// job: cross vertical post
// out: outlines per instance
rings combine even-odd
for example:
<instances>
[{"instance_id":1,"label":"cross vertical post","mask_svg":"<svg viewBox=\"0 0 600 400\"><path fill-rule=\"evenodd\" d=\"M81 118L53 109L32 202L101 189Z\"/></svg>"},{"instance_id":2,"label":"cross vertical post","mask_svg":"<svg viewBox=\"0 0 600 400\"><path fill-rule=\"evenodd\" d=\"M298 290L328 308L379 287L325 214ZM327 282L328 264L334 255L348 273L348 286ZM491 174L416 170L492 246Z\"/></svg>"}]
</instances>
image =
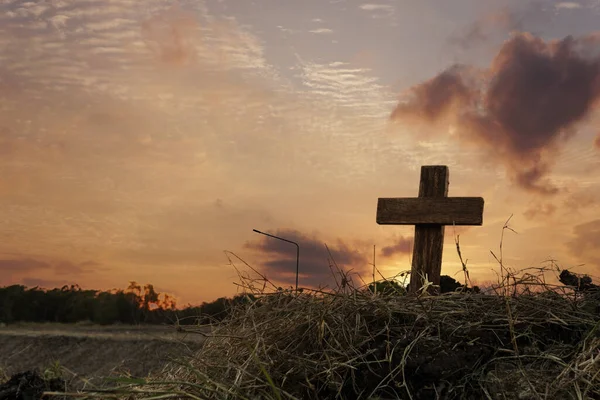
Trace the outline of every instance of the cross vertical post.
<instances>
[{"instance_id":1,"label":"cross vertical post","mask_svg":"<svg viewBox=\"0 0 600 400\"><path fill-rule=\"evenodd\" d=\"M415 232L410 284L410 293L416 293L424 284L426 279L439 288L441 271L445 225L482 225L484 201L482 197L448 197L449 177L449 171L447 166L422 166L418 198L379 198L378 203L376 220L379 225L415 225ZM429 287L429 292L433 294L438 291Z\"/></svg>"},{"instance_id":2,"label":"cross vertical post","mask_svg":"<svg viewBox=\"0 0 600 400\"><path fill-rule=\"evenodd\" d=\"M423 286L425 277L435 285L439 286L440 282L444 235L445 237L445 225L421 224L415 225L415 232L413 248L413 255L409 290L413 293ZM448 166L433 166L431 167L422 167L421 172L419 191L419 198L444 198L448 196L449 178ZM434 287L431 292L435 292Z\"/></svg>"}]
</instances>

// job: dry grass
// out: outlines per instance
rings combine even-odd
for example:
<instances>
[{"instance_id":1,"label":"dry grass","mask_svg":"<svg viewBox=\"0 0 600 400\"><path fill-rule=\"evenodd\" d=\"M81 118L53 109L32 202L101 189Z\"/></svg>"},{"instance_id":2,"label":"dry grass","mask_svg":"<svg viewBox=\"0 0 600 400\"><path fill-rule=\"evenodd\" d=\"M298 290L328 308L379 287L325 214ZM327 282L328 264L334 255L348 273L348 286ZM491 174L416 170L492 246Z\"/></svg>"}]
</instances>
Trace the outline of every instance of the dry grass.
<instances>
[{"instance_id":1,"label":"dry grass","mask_svg":"<svg viewBox=\"0 0 600 400\"><path fill-rule=\"evenodd\" d=\"M600 334L598 314L594 314L597 304L557 288L508 296L474 294L410 297L385 294L376 295L347 286L332 293L305 291L301 293L281 292L263 295L252 305L235 309L228 320L215 328L214 334L194 356L170 365L150 380L130 382L118 391L139 392L139 398L155 398L159 395L174 398L223 399L325 399L390 398L413 399L460 398L517 399L587 399L600 397ZM117 392L102 392L102 398Z\"/></svg>"},{"instance_id":2,"label":"dry grass","mask_svg":"<svg viewBox=\"0 0 600 400\"><path fill-rule=\"evenodd\" d=\"M583 296L564 286L552 286L543 280L552 267L516 272L504 266L500 254L497 258L501 266L501 279L487 294L455 293L436 296L403 296L391 293L372 293L364 287L354 287L352 277L331 266L339 284L334 291L278 291L275 285L255 271L259 278L240 275L240 284L246 292L259 296L256 302L235 307L226 321L213 327L213 333L194 356L174 361L150 379L126 381L117 389L77 394L81 397L160 399L168 398L223 399L594 399L600 398L600 298L590 293Z\"/></svg>"}]
</instances>

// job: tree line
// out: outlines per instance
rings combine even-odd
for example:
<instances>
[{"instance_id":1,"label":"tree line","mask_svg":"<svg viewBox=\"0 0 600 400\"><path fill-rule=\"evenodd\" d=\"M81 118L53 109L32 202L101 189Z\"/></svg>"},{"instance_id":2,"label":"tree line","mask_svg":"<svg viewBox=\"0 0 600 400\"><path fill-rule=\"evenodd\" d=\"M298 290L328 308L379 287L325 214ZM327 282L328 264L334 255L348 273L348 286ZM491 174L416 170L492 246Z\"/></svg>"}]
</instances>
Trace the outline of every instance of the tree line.
<instances>
[{"instance_id":1,"label":"tree line","mask_svg":"<svg viewBox=\"0 0 600 400\"><path fill-rule=\"evenodd\" d=\"M232 304L249 300L248 295L239 295L232 298L221 297L212 302L205 302L198 306L189 306L178 310L175 299L167 294L157 293L152 284L141 285L131 281L127 289L116 289L108 291L92 290L85 290L76 285L48 290L37 287L29 288L22 285L13 285L0 288L0 323L27 322L43 322L70 323L87 322L104 325L117 323L128 324L172 324L177 322L187 325L223 320Z\"/></svg>"}]
</instances>

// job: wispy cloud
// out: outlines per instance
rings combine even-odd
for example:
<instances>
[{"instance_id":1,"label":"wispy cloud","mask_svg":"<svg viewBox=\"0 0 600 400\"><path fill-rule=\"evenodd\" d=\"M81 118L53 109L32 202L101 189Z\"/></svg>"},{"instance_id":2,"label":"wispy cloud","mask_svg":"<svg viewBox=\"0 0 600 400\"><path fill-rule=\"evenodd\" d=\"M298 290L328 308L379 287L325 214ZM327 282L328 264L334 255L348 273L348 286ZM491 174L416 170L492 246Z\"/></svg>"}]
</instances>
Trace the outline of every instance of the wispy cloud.
<instances>
[{"instance_id":1,"label":"wispy cloud","mask_svg":"<svg viewBox=\"0 0 600 400\"><path fill-rule=\"evenodd\" d=\"M155 94L141 92L152 83L162 63L173 66L191 66L206 73L210 71L239 70L266 75L273 73L265 59L262 45L255 36L242 29L234 18L217 18L206 14L205 8L185 9L170 7L166 1L150 0L143 4L122 0L117 0L108 5L99 6L96 2L76 1L67 5L59 2L33 6L31 2L17 1L0 4L0 24L5 40L0 48L9 61L3 65L5 71L29 86L30 90L64 90L68 87L79 87L85 90L103 91L113 96L130 99L141 95L149 97Z\"/></svg>"},{"instance_id":2,"label":"wispy cloud","mask_svg":"<svg viewBox=\"0 0 600 400\"><path fill-rule=\"evenodd\" d=\"M558 9L578 9L582 8L582 5L580 3L574 2L558 2L555 7Z\"/></svg>"},{"instance_id":3,"label":"wispy cloud","mask_svg":"<svg viewBox=\"0 0 600 400\"><path fill-rule=\"evenodd\" d=\"M320 28L318 29L314 29L309 31L310 33L319 34L332 34L334 31L332 29L324 28Z\"/></svg>"},{"instance_id":4,"label":"wispy cloud","mask_svg":"<svg viewBox=\"0 0 600 400\"><path fill-rule=\"evenodd\" d=\"M366 11L380 11L393 12L394 8L392 5L370 3L360 4L359 8Z\"/></svg>"},{"instance_id":5,"label":"wispy cloud","mask_svg":"<svg viewBox=\"0 0 600 400\"><path fill-rule=\"evenodd\" d=\"M362 115L380 119L382 121L385 114L393 103L393 97L390 91L380 83L378 78L371 74L371 70L364 68L356 68L346 62L335 62L323 64L312 62L305 62L300 59L301 76L302 82L310 94L333 100L339 105L359 109Z\"/></svg>"},{"instance_id":6,"label":"wispy cloud","mask_svg":"<svg viewBox=\"0 0 600 400\"><path fill-rule=\"evenodd\" d=\"M18 259L0 259L0 270L5 274L26 273L42 269L47 269L51 267L49 263L31 259L22 258Z\"/></svg>"},{"instance_id":7,"label":"wispy cloud","mask_svg":"<svg viewBox=\"0 0 600 400\"><path fill-rule=\"evenodd\" d=\"M358 9L367 14L370 18L375 19L385 19L390 21L392 25L397 26L396 15L396 10L395 6L387 4L371 3L360 4Z\"/></svg>"},{"instance_id":8,"label":"wispy cloud","mask_svg":"<svg viewBox=\"0 0 600 400\"><path fill-rule=\"evenodd\" d=\"M14 257L0 259L0 271L3 279L14 277L24 277L30 275L48 275L71 276L75 279L80 278L84 275L96 270L104 268L99 263L90 261L79 262L75 262L64 260L42 260L34 258L30 258L23 256L12 256ZM0 283L7 283L5 281L0 280Z\"/></svg>"}]
</instances>

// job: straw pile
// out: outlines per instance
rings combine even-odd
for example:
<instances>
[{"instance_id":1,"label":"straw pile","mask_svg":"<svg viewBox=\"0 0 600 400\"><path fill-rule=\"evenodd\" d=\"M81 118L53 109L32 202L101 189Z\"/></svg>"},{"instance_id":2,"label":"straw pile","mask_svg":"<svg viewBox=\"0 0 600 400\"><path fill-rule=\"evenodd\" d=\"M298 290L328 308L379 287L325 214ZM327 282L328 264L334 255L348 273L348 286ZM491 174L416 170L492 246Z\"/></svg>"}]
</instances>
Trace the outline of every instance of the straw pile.
<instances>
[{"instance_id":1,"label":"straw pile","mask_svg":"<svg viewBox=\"0 0 600 400\"><path fill-rule=\"evenodd\" d=\"M160 393L202 399L600 399L600 296L591 292L582 293L562 287L532 289L532 285L515 279L513 284L495 288L492 294L454 293L437 296L408 296L391 292L373 293L367 288L354 289L346 279L337 290L330 292L304 290L300 293L279 290L269 294L262 293L255 302L235 307L225 322L214 327L214 334L208 337L202 350L186 361L171 364L156 379L162 382ZM252 284L246 288L258 294Z\"/></svg>"}]
</instances>

